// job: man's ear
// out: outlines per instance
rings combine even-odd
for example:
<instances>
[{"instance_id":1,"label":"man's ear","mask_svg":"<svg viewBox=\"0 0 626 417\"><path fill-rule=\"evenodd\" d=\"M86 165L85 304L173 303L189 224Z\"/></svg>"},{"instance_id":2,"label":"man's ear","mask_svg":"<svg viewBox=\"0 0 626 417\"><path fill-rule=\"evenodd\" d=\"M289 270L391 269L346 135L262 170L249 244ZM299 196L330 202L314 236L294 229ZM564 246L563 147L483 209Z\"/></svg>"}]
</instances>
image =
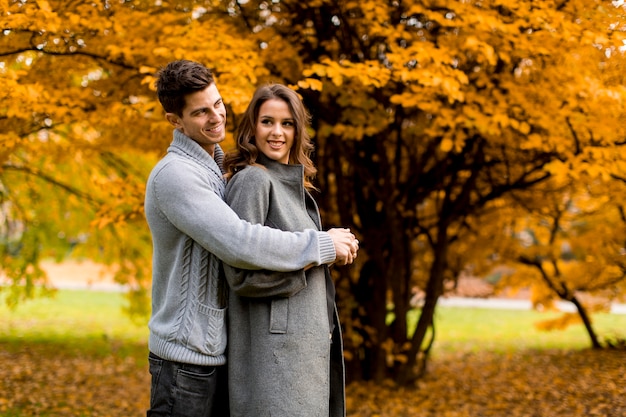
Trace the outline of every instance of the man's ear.
<instances>
[{"instance_id":1,"label":"man's ear","mask_svg":"<svg viewBox=\"0 0 626 417\"><path fill-rule=\"evenodd\" d=\"M180 117L173 113L166 113L166 115L165 116L167 121L176 128L179 128L181 125Z\"/></svg>"}]
</instances>

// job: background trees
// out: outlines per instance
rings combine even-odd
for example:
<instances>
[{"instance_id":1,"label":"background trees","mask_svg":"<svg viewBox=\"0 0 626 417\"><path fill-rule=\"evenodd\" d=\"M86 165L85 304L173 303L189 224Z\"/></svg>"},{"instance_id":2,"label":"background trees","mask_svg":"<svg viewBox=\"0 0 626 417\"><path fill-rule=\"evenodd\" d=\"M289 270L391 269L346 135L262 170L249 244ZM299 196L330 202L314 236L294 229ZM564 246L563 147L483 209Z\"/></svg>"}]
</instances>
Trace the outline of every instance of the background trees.
<instances>
[{"instance_id":1,"label":"background trees","mask_svg":"<svg viewBox=\"0 0 626 417\"><path fill-rule=\"evenodd\" d=\"M118 279L129 280L139 296L149 284L149 236L141 215L144 180L151 165L171 138L152 90L154 70L175 58L195 59L215 69L233 122L244 107L254 87L261 82L284 82L298 89L313 114L322 209L327 227L346 224L357 231L363 247L356 267L336 271L351 375L361 378L393 377L406 383L419 374L433 334L433 314L445 283L469 267L477 274L504 260L528 265L540 272L551 262L551 282L567 282L565 296L592 289L588 283L599 280L615 294L622 293L623 256L624 104L624 7L621 1L415 1L363 2L320 0L236 1L20 1L1 2L3 33L0 39L4 106L0 112L2 208L3 268L14 284L37 280L37 256L63 256L69 249L119 266ZM426 293L417 325L406 320L416 291ZM559 264L564 243L575 249L566 272ZM523 246L519 232L536 231L533 245ZM596 263L585 270L570 262L589 260L590 254ZM561 296L543 277L540 273L537 282ZM545 224L552 224L551 233L538 233Z\"/></svg>"},{"instance_id":2,"label":"background trees","mask_svg":"<svg viewBox=\"0 0 626 417\"><path fill-rule=\"evenodd\" d=\"M426 341L438 297L443 293L445 279L453 279L459 268L455 254L483 224L477 221L522 190L542 188L551 176L577 178L579 185L608 176L616 166L602 157L619 154L623 139L623 127L618 124L624 109L618 98L624 91L615 58L621 41L616 32L609 29L610 11L600 3L549 2L526 4L498 2L400 2L362 4L330 1L311 4L280 2L273 11L274 20L288 24L274 24L258 34L277 43L276 32L298 47L307 80L298 80L315 115L322 189L338 190L322 200L327 212L337 213L337 223L348 224L351 220L361 233L367 259L357 275L346 279L343 311L352 313L353 332L347 333L348 345L368 359L359 363L364 376L378 378L391 374L399 380L409 380ZM419 321L413 334L406 317L414 287L425 289L426 294ZM243 5L242 15L254 14L256 9L251 2ZM302 28L308 37L288 36L292 28ZM477 258L463 260L461 268L477 263ZM390 312L395 318L391 326L386 322Z\"/></svg>"}]
</instances>

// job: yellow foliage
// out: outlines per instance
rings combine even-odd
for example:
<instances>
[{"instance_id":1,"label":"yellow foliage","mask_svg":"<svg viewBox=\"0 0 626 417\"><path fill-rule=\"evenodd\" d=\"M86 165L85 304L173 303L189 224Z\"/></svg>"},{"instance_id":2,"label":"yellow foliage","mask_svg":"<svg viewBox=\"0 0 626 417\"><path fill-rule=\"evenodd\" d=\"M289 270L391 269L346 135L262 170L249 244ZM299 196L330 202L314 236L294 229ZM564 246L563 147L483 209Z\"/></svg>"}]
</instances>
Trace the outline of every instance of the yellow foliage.
<instances>
[{"instance_id":1,"label":"yellow foliage","mask_svg":"<svg viewBox=\"0 0 626 417\"><path fill-rule=\"evenodd\" d=\"M308 79L298 81L298 87L305 89L310 89L314 91L322 91L323 85L323 84L320 80L312 78L306 78Z\"/></svg>"},{"instance_id":2,"label":"yellow foliage","mask_svg":"<svg viewBox=\"0 0 626 417\"><path fill-rule=\"evenodd\" d=\"M452 150L454 146L454 141L448 138L444 138L441 143L440 145L440 149L444 152L448 152Z\"/></svg>"},{"instance_id":3,"label":"yellow foliage","mask_svg":"<svg viewBox=\"0 0 626 417\"><path fill-rule=\"evenodd\" d=\"M580 316L576 313L563 313L560 317L535 323L535 327L539 330L547 331L551 331L562 330L573 324L577 324L581 322Z\"/></svg>"}]
</instances>

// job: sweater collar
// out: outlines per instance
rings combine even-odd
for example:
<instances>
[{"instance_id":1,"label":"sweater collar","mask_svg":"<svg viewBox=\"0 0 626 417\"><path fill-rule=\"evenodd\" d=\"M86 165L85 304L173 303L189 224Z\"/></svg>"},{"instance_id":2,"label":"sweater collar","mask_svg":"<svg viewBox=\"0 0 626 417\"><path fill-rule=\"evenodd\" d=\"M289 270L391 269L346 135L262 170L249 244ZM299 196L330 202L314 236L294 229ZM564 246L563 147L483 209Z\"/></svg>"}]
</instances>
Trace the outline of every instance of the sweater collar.
<instances>
[{"instance_id":1,"label":"sweater collar","mask_svg":"<svg viewBox=\"0 0 626 417\"><path fill-rule=\"evenodd\" d=\"M181 152L193 159L206 166L221 176L223 173L223 167L222 163L224 158L224 153L219 144L215 144L214 159L195 141L177 129L174 129L173 140L168 149L168 152L176 151Z\"/></svg>"}]
</instances>

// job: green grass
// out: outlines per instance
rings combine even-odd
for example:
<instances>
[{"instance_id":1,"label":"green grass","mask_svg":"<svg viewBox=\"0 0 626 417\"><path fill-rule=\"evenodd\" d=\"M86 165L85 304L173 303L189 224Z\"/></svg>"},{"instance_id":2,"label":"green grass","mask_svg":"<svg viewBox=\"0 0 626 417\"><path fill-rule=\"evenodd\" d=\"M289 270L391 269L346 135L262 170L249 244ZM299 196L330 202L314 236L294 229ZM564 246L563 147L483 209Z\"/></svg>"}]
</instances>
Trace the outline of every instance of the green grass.
<instances>
[{"instance_id":1,"label":"green grass","mask_svg":"<svg viewBox=\"0 0 626 417\"><path fill-rule=\"evenodd\" d=\"M0 298L0 340L5 346L18 348L25 341L32 343L44 343L75 352L97 355L107 355L113 352L122 355L132 355L139 350L145 356L148 333L146 320L139 323L130 319L122 310L126 303L125 295L117 292L108 292L69 290L58 290L52 298L41 297L19 304L16 309L10 310Z\"/></svg>"},{"instance_id":2,"label":"green grass","mask_svg":"<svg viewBox=\"0 0 626 417\"><path fill-rule=\"evenodd\" d=\"M18 346L25 341L57 344L61 347L79 352L106 355L114 351L119 354L132 354L136 349L145 354L148 332L146 320L140 323L132 321L123 311L126 301L124 294L113 292L59 290L53 298L42 297L20 304L13 312L0 299L0 341L5 344ZM521 349L583 349L591 345L582 324L573 325L564 330L548 332L537 330L534 326L536 322L559 316L554 312L543 313L534 311L446 307L438 307L435 318L436 335L433 353L488 350L506 352ZM608 314L595 314L592 318L597 335L601 338L609 336L626 338L626 315ZM415 321L417 316L413 314L409 319Z\"/></svg>"},{"instance_id":3,"label":"green grass","mask_svg":"<svg viewBox=\"0 0 626 417\"><path fill-rule=\"evenodd\" d=\"M521 310L504 310L473 308L438 307L435 318L436 332L434 351L477 351L484 350L506 352L523 349L582 349L591 347L590 339L582 323L574 324L563 330L545 331L535 328L536 323L561 316L560 312L544 312ZM626 338L626 315L599 313L592 316L594 330L601 341L608 337Z\"/></svg>"}]
</instances>

